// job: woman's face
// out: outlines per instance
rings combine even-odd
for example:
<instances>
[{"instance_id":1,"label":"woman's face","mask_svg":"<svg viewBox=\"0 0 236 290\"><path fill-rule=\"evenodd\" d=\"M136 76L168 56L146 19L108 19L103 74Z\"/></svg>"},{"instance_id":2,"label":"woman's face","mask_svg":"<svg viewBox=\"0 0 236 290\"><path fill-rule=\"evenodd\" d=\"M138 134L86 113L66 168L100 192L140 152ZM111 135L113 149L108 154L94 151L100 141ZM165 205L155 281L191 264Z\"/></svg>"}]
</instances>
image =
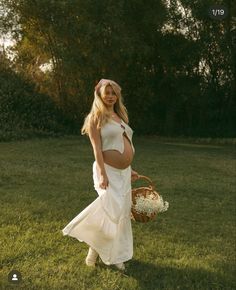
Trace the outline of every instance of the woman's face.
<instances>
[{"instance_id":1,"label":"woman's face","mask_svg":"<svg viewBox=\"0 0 236 290\"><path fill-rule=\"evenodd\" d=\"M105 89L105 95L101 97L104 103L107 107L113 107L116 102L118 97L116 95L113 89L109 84Z\"/></svg>"}]
</instances>

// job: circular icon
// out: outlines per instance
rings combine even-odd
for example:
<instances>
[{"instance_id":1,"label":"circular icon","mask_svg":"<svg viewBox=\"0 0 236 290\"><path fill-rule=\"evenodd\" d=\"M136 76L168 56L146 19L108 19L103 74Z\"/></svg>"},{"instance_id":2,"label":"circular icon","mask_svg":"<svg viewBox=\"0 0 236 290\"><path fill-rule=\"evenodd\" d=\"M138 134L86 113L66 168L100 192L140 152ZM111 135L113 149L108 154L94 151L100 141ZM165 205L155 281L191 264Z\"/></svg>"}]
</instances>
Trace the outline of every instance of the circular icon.
<instances>
[{"instance_id":1,"label":"circular icon","mask_svg":"<svg viewBox=\"0 0 236 290\"><path fill-rule=\"evenodd\" d=\"M226 7L222 5L214 5L210 6L208 10L208 15L209 13L210 18L217 20L221 20L226 18L228 14L228 10L227 7Z\"/></svg>"},{"instance_id":2,"label":"circular icon","mask_svg":"<svg viewBox=\"0 0 236 290\"><path fill-rule=\"evenodd\" d=\"M11 283L17 284L21 282L22 281L22 277L20 272L16 270L13 270L9 272L8 277L8 281Z\"/></svg>"}]
</instances>

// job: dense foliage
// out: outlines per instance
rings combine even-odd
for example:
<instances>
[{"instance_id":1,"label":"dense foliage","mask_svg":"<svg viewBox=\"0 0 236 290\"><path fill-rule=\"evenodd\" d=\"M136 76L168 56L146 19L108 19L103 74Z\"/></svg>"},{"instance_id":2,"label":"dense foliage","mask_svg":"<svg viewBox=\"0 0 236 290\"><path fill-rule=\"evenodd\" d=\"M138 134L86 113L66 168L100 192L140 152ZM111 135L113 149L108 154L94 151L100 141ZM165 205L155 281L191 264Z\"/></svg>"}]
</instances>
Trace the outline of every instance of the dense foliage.
<instances>
[{"instance_id":1,"label":"dense foliage","mask_svg":"<svg viewBox=\"0 0 236 290\"><path fill-rule=\"evenodd\" d=\"M39 135L57 135L66 132L72 132L73 128L73 122L66 119L63 113L56 105L50 97L38 92L33 84L31 84L9 68L3 58L1 58L0 69L0 133L0 140L5 140L14 139L20 137L24 138L35 134Z\"/></svg>"},{"instance_id":2,"label":"dense foliage","mask_svg":"<svg viewBox=\"0 0 236 290\"><path fill-rule=\"evenodd\" d=\"M236 4L231 1L218 1L218 4L225 4L229 9L229 16L221 21L212 20L208 15L208 10L213 1L206 0L192 1L188 0L176 1L154 0L147 2L143 0L117 1L90 1L72 0L68 1L38 0L1 0L5 13L2 14L1 21L3 32L11 31L16 43L12 50L16 54L11 67L30 82L35 83L39 92L46 94L51 97L63 111L65 115L69 116L81 126L84 118L92 105L94 85L101 78L112 78L121 85L125 103L128 109L132 126L137 133L143 134L225 137L234 137L236 120L235 50L233 36L236 27L234 15ZM50 64L50 69L42 71L42 65ZM178 3L183 3L180 9Z\"/></svg>"}]
</instances>

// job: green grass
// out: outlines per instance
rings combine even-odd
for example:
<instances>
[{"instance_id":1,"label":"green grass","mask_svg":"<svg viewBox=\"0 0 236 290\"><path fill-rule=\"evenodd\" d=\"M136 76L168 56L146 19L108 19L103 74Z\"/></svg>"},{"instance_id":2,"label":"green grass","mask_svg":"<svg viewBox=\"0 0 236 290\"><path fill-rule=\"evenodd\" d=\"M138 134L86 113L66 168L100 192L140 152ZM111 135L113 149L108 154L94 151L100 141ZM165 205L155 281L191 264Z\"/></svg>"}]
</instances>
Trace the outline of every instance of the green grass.
<instances>
[{"instance_id":1,"label":"green grass","mask_svg":"<svg viewBox=\"0 0 236 290\"><path fill-rule=\"evenodd\" d=\"M97 268L91 269L85 265L84 260L87 254L88 246L69 236L63 236L61 231L64 226L98 196L93 187L92 173L93 153L88 139L84 137L65 137L50 139L38 139L0 143L0 185L1 207L1 280L2 289L91 289L111 290L126 289L135 290L170 289L235 289L235 197L236 179L235 146L219 144L203 144L191 142L162 141L157 137L133 137L136 152L132 167L141 174L148 176L152 179L158 191L170 204L169 210L157 216L155 220L146 224L132 222L134 242L134 255L132 260L126 262L127 271L123 274L113 268L100 263ZM7 274L13 269L20 270L24 281L18 286L7 283ZM133 186L140 185L138 181Z\"/></svg>"}]
</instances>

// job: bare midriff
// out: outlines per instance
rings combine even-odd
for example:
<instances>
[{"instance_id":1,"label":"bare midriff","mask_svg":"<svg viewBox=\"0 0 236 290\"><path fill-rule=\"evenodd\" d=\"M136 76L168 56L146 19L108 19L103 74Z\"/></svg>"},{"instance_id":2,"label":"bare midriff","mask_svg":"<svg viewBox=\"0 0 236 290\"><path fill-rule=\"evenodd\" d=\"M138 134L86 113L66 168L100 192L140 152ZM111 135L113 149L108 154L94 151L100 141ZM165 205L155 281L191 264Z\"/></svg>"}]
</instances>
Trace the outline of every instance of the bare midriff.
<instances>
[{"instance_id":1,"label":"bare midriff","mask_svg":"<svg viewBox=\"0 0 236 290\"><path fill-rule=\"evenodd\" d=\"M108 150L101 152L103 153L103 157L104 163L105 163L113 167L120 169L124 169L128 167L131 163L132 162L134 153L130 142L127 136L124 135L126 134L124 131L123 137L124 147L124 151L125 152L121 153L117 150Z\"/></svg>"}]
</instances>

